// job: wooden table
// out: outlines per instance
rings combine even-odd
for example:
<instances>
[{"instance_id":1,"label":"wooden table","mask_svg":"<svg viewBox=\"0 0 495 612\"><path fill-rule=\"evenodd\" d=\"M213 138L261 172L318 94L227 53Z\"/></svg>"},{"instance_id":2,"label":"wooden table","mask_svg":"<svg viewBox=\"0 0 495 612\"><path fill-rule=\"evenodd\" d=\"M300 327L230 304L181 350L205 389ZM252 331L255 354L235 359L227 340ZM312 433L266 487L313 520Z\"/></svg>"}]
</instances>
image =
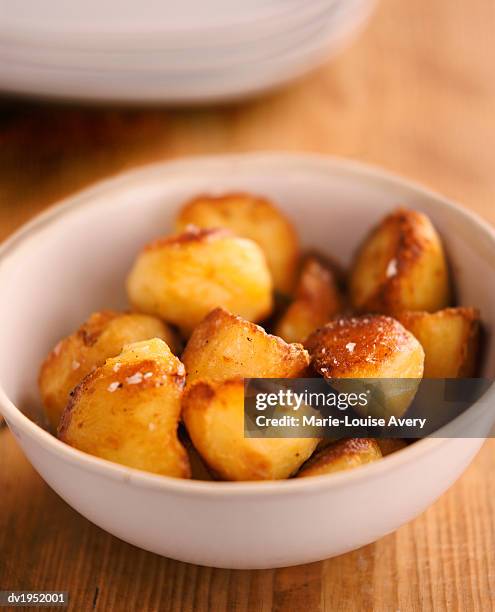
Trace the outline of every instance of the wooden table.
<instances>
[{"instance_id":1,"label":"wooden table","mask_svg":"<svg viewBox=\"0 0 495 612\"><path fill-rule=\"evenodd\" d=\"M0 106L0 235L5 236L39 209L99 178L147 161L193 154L272 149L331 153L376 163L430 185L495 223L495 2L491 0L383 0L363 38L337 59L294 85L259 100L224 108L188 109L141 109L85 108L5 101ZM495 608L495 439L488 442L467 472L454 487L418 519L372 545L335 559L294 568L268 571L228 571L197 567L161 558L122 543L87 522L50 491L26 461L6 428L0 434L0 589L69 589L74 610L289 610L487 610Z\"/></svg>"}]
</instances>

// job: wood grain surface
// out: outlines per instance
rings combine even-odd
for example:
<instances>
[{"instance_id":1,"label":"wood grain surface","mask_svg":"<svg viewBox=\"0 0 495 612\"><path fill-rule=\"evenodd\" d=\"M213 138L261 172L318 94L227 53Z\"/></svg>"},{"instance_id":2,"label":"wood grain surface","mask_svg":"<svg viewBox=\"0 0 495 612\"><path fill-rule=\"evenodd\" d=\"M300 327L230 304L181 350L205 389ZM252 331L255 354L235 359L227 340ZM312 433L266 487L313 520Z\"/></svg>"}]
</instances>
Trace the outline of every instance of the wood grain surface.
<instances>
[{"instance_id":1,"label":"wood grain surface","mask_svg":"<svg viewBox=\"0 0 495 612\"><path fill-rule=\"evenodd\" d=\"M148 161L194 154L266 150L308 151L341 155L375 163L432 186L495 224L495 2L491 0L382 0L368 29L352 48L295 84L257 100L222 108L190 109L81 107L5 99L0 102L0 238L5 236L40 209L102 177ZM70 591L71 610L229 610L250 611L377 610L381 611L458 610L495 610L495 439L488 442L460 481L421 517L374 544L338 558L295 568L266 571L228 571L197 567L161 558L121 542L84 520L45 485L20 452L8 430L0 429L0 589L53 589Z\"/></svg>"}]
</instances>

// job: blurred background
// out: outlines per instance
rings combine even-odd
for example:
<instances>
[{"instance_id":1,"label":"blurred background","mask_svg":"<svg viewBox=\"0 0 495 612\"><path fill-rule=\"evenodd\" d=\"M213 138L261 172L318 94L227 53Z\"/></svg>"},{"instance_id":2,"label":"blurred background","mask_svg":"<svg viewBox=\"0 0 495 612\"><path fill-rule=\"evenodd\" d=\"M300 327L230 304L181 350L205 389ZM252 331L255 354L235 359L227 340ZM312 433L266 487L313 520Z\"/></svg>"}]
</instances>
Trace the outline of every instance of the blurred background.
<instances>
[{"instance_id":1,"label":"blurred background","mask_svg":"<svg viewBox=\"0 0 495 612\"><path fill-rule=\"evenodd\" d=\"M168 3L177 20L163 23L156 19L155 40L145 34L152 27L143 16L131 38L128 30L134 2L120 4L128 9L114 25L114 38L103 35L112 25L111 12L102 12L101 28L88 37L98 5L88 1L84 15L64 15L62 2L52 0L52 14L34 0L31 14L20 4L0 0L0 86L6 93L0 97L0 238L6 235L39 209L105 176L151 161L187 155L264 150L307 151L340 155L378 164L423 182L463 203L495 223L493 206L494 164L491 146L495 139L495 3L490 0L417 0L413 2L396 0L316 0L312 2L262 0L244 3L210 0L217 13L208 14L204 5L192 22L192 0ZM108 77L97 79L90 67L106 57ZM290 57L263 81L272 57ZM213 67L220 76L210 86L199 79ZM137 67L131 75L120 76L129 55ZM147 74L147 57L153 70L143 86L136 75ZM125 103L111 100L113 83ZM247 84L234 81L235 74L249 76ZM161 4L149 1L152 18ZM16 97L15 92L31 93L32 98ZM67 32L79 24L80 31L68 36ZM303 55L308 43L313 43L312 52ZM57 60L67 74L56 72ZM157 66L157 57L168 61ZM71 102L59 100L70 94ZM49 80L43 70L52 70ZM179 89L189 83L189 92Z\"/></svg>"}]
</instances>

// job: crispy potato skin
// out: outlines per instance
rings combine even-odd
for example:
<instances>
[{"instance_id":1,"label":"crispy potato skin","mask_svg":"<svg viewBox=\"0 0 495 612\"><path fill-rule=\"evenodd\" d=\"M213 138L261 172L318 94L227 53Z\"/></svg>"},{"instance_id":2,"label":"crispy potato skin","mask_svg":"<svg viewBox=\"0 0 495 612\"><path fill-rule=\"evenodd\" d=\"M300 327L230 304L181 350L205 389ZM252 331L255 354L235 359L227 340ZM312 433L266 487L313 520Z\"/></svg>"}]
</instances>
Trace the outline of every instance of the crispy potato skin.
<instances>
[{"instance_id":1,"label":"crispy potato skin","mask_svg":"<svg viewBox=\"0 0 495 612\"><path fill-rule=\"evenodd\" d=\"M288 477L300 467L312 454L318 443L319 439L303 438L269 438L265 439L244 437L244 384L242 378L223 381L197 381L186 389L183 401L183 419L195 447L209 466L221 479L236 481L284 479Z\"/></svg>"},{"instance_id":2,"label":"crispy potato skin","mask_svg":"<svg viewBox=\"0 0 495 612\"><path fill-rule=\"evenodd\" d=\"M338 288L333 272L314 256L310 256L303 263L295 294L295 298L278 322L274 330L276 334L288 342L303 342L309 334L326 323L343 310L343 299Z\"/></svg>"},{"instance_id":3,"label":"crispy potato skin","mask_svg":"<svg viewBox=\"0 0 495 612\"><path fill-rule=\"evenodd\" d=\"M336 258L315 248L311 248L305 251L304 257L300 261L300 269L302 268L302 264L309 259L314 258L326 269L330 270L330 271L337 286L344 294L348 281L348 271L344 265ZM342 299L345 296L341 295Z\"/></svg>"},{"instance_id":4,"label":"crispy potato skin","mask_svg":"<svg viewBox=\"0 0 495 612\"><path fill-rule=\"evenodd\" d=\"M383 457L387 456L405 448L409 445L407 443L405 440L397 438L377 438L376 441L379 447Z\"/></svg>"},{"instance_id":5,"label":"crispy potato skin","mask_svg":"<svg viewBox=\"0 0 495 612\"><path fill-rule=\"evenodd\" d=\"M274 288L281 293L289 294L293 288L299 257L299 247L297 235L294 228L287 218L267 199L243 193L232 193L221 196L202 195L185 204L178 217L176 225L178 230L182 231L190 224L203 228L220 227L228 228L238 235L252 240L258 244L265 254L274 283Z\"/></svg>"},{"instance_id":6,"label":"crispy potato skin","mask_svg":"<svg viewBox=\"0 0 495 612\"><path fill-rule=\"evenodd\" d=\"M156 241L147 245L137 258L127 280L127 291L130 302L137 310L158 316L179 326L184 335L188 336L203 317L216 307L222 306L250 320L257 321L269 315L272 308L272 280L262 251L253 241L235 236L228 230L220 229L201 230L191 226L185 233Z\"/></svg>"},{"instance_id":7,"label":"crispy potato skin","mask_svg":"<svg viewBox=\"0 0 495 612\"><path fill-rule=\"evenodd\" d=\"M342 317L335 319L310 336L305 344L311 355L313 368L326 378L342 380L332 384L341 391L356 392L356 385L363 384L370 390L380 391L369 396L370 400L366 406L356 406L355 411L362 415L380 418L403 415L413 400L423 374L424 360L424 351L415 337L393 318L383 315L370 315L359 317ZM368 380L360 382L346 381L344 379L387 379L381 382L372 383Z\"/></svg>"},{"instance_id":8,"label":"crispy potato skin","mask_svg":"<svg viewBox=\"0 0 495 612\"><path fill-rule=\"evenodd\" d=\"M178 350L178 338L170 327L155 317L133 313L124 313L106 310L94 313L88 319L76 332L60 341L45 359L40 369L38 382L43 403L51 426L56 430L62 413L68 401L70 391L94 368L103 364L107 358L118 355L125 344L155 337L161 338L174 350Z\"/></svg>"},{"instance_id":9,"label":"crispy potato skin","mask_svg":"<svg viewBox=\"0 0 495 612\"><path fill-rule=\"evenodd\" d=\"M439 236L428 218L422 213L405 209L399 209L386 217L369 235L359 249L352 266L349 285L351 304L354 309L363 312L374 312L393 314L406 310L423 310L431 312L449 306L450 290L448 269L444 252Z\"/></svg>"},{"instance_id":10,"label":"crispy potato skin","mask_svg":"<svg viewBox=\"0 0 495 612\"><path fill-rule=\"evenodd\" d=\"M309 361L309 355L300 344L288 344L280 338L266 333L261 327L232 314L218 307L208 315L196 328L190 338L182 357L187 372L188 384L200 379L225 380L238 377L281 378L303 377L307 372Z\"/></svg>"},{"instance_id":11,"label":"crispy potato skin","mask_svg":"<svg viewBox=\"0 0 495 612\"><path fill-rule=\"evenodd\" d=\"M61 440L84 452L131 467L159 474L183 478L190 478L190 469L187 454L178 439L177 430L181 409L181 402L185 380L185 370L183 364L170 351L166 344L157 339L127 345L117 357L111 358L83 379L74 391L62 417L58 433Z\"/></svg>"},{"instance_id":12,"label":"crispy potato skin","mask_svg":"<svg viewBox=\"0 0 495 612\"><path fill-rule=\"evenodd\" d=\"M297 478L305 477L318 476L353 469L363 465L380 459L382 455L380 448L376 440L372 439L365 439L354 438L341 440L327 447L318 453L308 461L296 475Z\"/></svg>"},{"instance_id":13,"label":"crispy potato skin","mask_svg":"<svg viewBox=\"0 0 495 612\"><path fill-rule=\"evenodd\" d=\"M445 309L434 313L420 312L404 312L397 316L399 320L418 340L422 345L425 352L425 362L424 377L429 378L451 378L470 377L474 376L476 368L479 339L480 320L479 311L474 308L457 307Z\"/></svg>"},{"instance_id":14,"label":"crispy potato skin","mask_svg":"<svg viewBox=\"0 0 495 612\"><path fill-rule=\"evenodd\" d=\"M317 372L327 378L421 378L423 374L424 352L416 338L394 319L383 315L370 315L359 317L338 317L312 334L305 343L305 347L309 350L313 366Z\"/></svg>"}]
</instances>

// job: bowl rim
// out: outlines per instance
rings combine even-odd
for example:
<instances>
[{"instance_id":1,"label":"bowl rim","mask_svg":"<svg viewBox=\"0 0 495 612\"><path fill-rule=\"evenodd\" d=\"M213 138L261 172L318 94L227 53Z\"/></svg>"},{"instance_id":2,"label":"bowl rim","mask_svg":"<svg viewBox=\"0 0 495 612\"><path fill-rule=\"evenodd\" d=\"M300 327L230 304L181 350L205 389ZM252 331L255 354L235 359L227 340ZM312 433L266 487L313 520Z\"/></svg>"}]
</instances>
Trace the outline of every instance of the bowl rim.
<instances>
[{"instance_id":1,"label":"bowl rim","mask_svg":"<svg viewBox=\"0 0 495 612\"><path fill-rule=\"evenodd\" d=\"M0 245L0 267L19 246L47 226L62 221L67 215L93 203L93 199L115 189L121 189L132 183L145 181L157 173L164 179L176 173L189 173L194 170L203 172L211 167L217 170L230 166L257 167L266 169L267 165L284 167L288 172L291 165L309 173L317 171L359 175L359 179L367 179L407 188L433 200L444 209L455 211L495 245L495 229L476 214L437 192L414 181L374 165L336 156L310 153L273 152L194 156L145 164L124 172L119 172L78 191L45 209L19 228ZM85 453L64 443L30 419L10 400L0 380L0 411L16 437L26 436L49 452L72 464L104 477L142 487L187 495L206 494L216 496L268 494L306 494L316 490L340 487L375 479L425 454L435 452L456 438L427 437L377 462L370 463L355 470L306 478L269 481L206 481L174 478L129 467ZM478 402L451 422L458 422L470 416Z\"/></svg>"}]
</instances>

